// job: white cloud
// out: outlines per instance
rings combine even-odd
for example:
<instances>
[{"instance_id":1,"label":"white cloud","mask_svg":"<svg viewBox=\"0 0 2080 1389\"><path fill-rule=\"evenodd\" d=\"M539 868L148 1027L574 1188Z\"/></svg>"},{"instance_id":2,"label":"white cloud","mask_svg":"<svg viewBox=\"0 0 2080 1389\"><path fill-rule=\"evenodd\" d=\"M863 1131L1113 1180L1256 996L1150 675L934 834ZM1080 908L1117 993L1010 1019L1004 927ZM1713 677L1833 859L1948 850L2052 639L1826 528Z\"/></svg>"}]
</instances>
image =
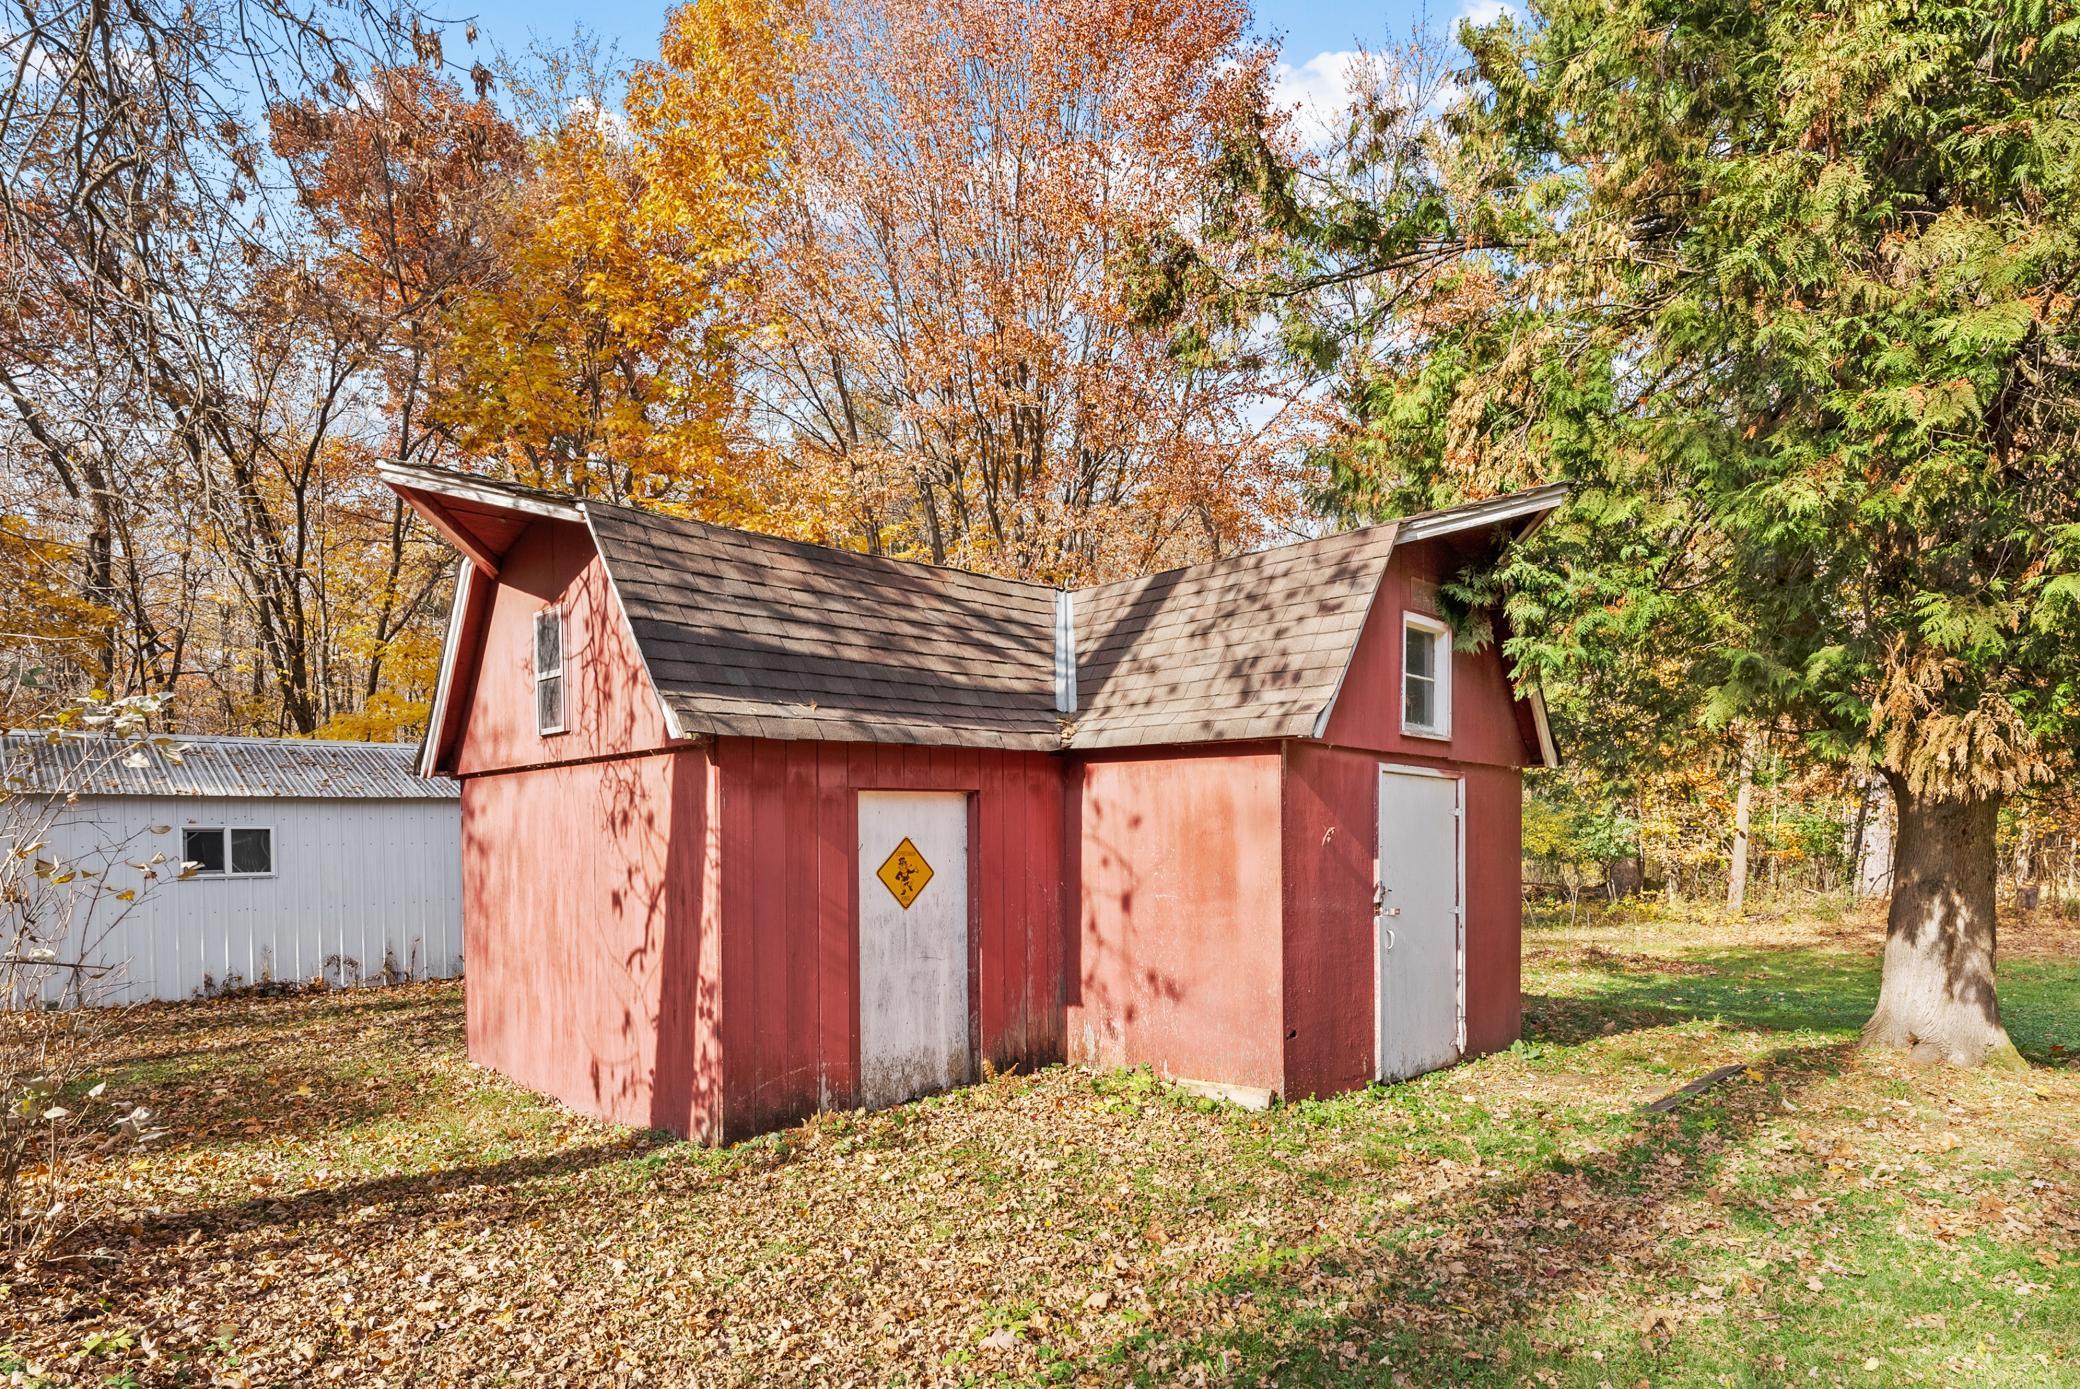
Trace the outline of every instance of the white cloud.
<instances>
[{"instance_id":1,"label":"white cloud","mask_svg":"<svg viewBox=\"0 0 2080 1389\"><path fill-rule=\"evenodd\" d=\"M1306 144L1316 144L1339 134L1346 122L1367 55L1357 50L1323 51L1297 67L1282 61L1273 70L1272 100L1277 109L1292 112L1293 127ZM1493 0L1472 0L1477 4Z\"/></svg>"},{"instance_id":2,"label":"white cloud","mask_svg":"<svg viewBox=\"0 0 2080 1389\"><path fill-rule=\"evenodd\" d=\"M1516 6L1503 0L1464 0L1459 11L1459 17L1478 26L1486 26L1505 16L1516 16L1521 13Z\"/></svg>"},{"instance_id":3,"label":"white cloud","mask_svg":"<svg viewBox=\"0 0 2080 1389\"><path fill-rule=\"evenodd\" d=\"M609 145L625 146L631 143L631 128L626 115L617 109L603 105L590 96L577 96L566 103L566 116L575 124L594 124Z\"/></svg>"}]
</instances>

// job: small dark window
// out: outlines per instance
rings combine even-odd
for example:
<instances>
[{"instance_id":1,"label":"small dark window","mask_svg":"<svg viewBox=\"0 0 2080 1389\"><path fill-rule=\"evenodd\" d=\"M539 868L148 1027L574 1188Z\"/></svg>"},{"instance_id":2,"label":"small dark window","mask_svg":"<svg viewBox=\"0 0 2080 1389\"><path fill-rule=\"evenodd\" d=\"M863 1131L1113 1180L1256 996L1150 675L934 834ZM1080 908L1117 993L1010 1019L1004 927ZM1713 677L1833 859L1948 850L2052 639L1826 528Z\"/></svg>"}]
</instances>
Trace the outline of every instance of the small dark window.
<instances>
[{"instance_id":1,"label":"small dark window","mask_svg":"<svg viewBox=\"0 0 2080 1389\"><path fill-rule=\"evenodd\" d=\"M184 833L183 854L186 870L198 874L222 874L226 869L225 831L221 829L186 829Z\"/></svg>"},{"instance_id":2,"label":"small dark window","mask_svg":"<svg viewBox=\"0 0 2080 1389\"><path fill-rule=\"evenodd\" d=\"M537 710L537 729L539 734L561 733L565 728L563 630L562 614L556 609L547 609L536 613L534 624L534 674Z\"/></svg>"},{"instance_id":3,"label":"small dark window","mask_svg":"<svg viewBox=\"0 0 2080 1389\"><path fill-rule=\"evenodd\" d=\"M272 872L271 830L267 828L234 828L229 831L230 847L230 871L234 874L266 874Z\"/></svg>"},{"instance_id":4,"label":"small dark window","mask_svg":"<svg viewBox=\"0 0 2080 1389\"><path fill-rule=\"evenodd\" d=\"M264 827L188 828L183 831L183 877L207 877L265 876L273 872L272 829Z\"/></svg>"}]
</instances>

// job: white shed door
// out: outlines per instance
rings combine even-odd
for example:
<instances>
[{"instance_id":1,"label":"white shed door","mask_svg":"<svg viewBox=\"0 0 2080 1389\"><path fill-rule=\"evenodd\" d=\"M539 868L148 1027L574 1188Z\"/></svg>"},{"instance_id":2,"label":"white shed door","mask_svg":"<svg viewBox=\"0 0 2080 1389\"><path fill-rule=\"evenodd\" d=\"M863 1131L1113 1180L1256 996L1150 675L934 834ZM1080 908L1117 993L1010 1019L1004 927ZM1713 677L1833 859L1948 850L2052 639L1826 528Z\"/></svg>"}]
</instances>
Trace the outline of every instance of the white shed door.
<instances>
[{"instance_id":1,"label":"white shed door","mask_svg":"<svg viewBox=\"0 0 2080 1389\"><path fill-rule=\"evenodd\" d=\"M1378 1073L1383 1080L1403 1079L1453 1063L1461 1053L1460 783L1457 779L1382 767L1379 788L1379 915L1377 926Z\"/></svg>"},{"instance_id":2,"label":"white shed door","mask_svg":"<svg viewBox=\"0 0 2080 1389\"><path fill-rule=\"evenodd\" d=\"M859 793L859 890L860 1104L879 1108L961 1083L969 1078L968 807L965 793L905 792Z\"/></svg>"}]
</instances>

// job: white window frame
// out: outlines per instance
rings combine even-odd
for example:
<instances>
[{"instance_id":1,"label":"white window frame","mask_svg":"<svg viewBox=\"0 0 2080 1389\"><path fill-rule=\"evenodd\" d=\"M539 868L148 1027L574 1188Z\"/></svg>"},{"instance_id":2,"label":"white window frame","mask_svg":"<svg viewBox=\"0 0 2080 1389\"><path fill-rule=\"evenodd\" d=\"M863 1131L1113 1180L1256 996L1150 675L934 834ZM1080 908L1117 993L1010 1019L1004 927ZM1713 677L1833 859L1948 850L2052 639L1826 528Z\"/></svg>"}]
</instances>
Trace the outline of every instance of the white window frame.
<instances>
[{"instance_id":1,"label":"white window frame","mask_svg":"<svg viewBox=\"0 0 2080 1389\"><path fill-rule=\"evenodd\" d=\"M1419 612L1404 611L1399 654L1400 676L1397 692L1400 709L1400 728L1405 736L1447 741L1451 738L1452 710L1452 678L1453 635L1448 625L1438 619ZM1433 707L1438 717L1434 725L1419 725L1410 722L1408 717L1407 690L1410 674L1407 661L1408 634L1412 631L1427 634L1435 640L1437 650L1432 680L1434 691Z\"/></svg>"},{"instance_id":2,"label":"white window frame","mask_svg":"<svg viewBox=\"0 0 2080 1389\"><path fill-rule=\"evenodd\" d=\"M181 868L176 880L185 882L264 879L277 876L276 827L271 824L207 824L193 823L179 826L183 837L181 847ZM261 830L267 834L269 867L265 872L241 872L233 869L230 835L234 830ZM186 835L194 832L216 832L224 835L223 850L225 867L221 871L197 870L191 872L186 869Z\"/></svg>"},{"instance_id":3,"label":"white window frame","mask_svg":"<svg viewBox=\"0 0 2080 1389\"><path fill-rule=\"evenodd\" d=\"M552 618L557 626L557 663L554 669L533 668L534 707L538 736L551 736L566 733L568 726L569 688L567 674L568 623L561 605L552 605L535 611L531 621L529 659L531 668L535 666L540 650L539 629L544 618ZM553 727L543 723L540 689L543 681L552 677L560 682L559 720Z\"/></svg>"}]
</instances>

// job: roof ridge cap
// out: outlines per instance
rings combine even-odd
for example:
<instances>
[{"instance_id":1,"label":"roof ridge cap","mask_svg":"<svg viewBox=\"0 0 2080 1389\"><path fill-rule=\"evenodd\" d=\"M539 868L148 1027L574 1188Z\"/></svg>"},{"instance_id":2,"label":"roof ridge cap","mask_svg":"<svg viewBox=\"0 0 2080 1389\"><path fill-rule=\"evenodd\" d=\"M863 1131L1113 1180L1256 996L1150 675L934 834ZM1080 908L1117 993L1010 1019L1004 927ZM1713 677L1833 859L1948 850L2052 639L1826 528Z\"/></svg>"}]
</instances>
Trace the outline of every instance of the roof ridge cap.
<instances>
[{"instance_id":1,"label":"roof ridge cap","mask_svg":"<svg viewBox=\"0 0 2080 1389\"><path fill-rule=\"evenodd\" d=\"M925 560L883 555L698 518L677 516L670 513L603 499L588 499L574 502L581 513L600 508L628 513L646 522L688 527L748 537L757 540L821 554L834 555L908 569L1014 585L1050 593L1067 591L1060 585Z\"/></svg>"}]
</instances>

